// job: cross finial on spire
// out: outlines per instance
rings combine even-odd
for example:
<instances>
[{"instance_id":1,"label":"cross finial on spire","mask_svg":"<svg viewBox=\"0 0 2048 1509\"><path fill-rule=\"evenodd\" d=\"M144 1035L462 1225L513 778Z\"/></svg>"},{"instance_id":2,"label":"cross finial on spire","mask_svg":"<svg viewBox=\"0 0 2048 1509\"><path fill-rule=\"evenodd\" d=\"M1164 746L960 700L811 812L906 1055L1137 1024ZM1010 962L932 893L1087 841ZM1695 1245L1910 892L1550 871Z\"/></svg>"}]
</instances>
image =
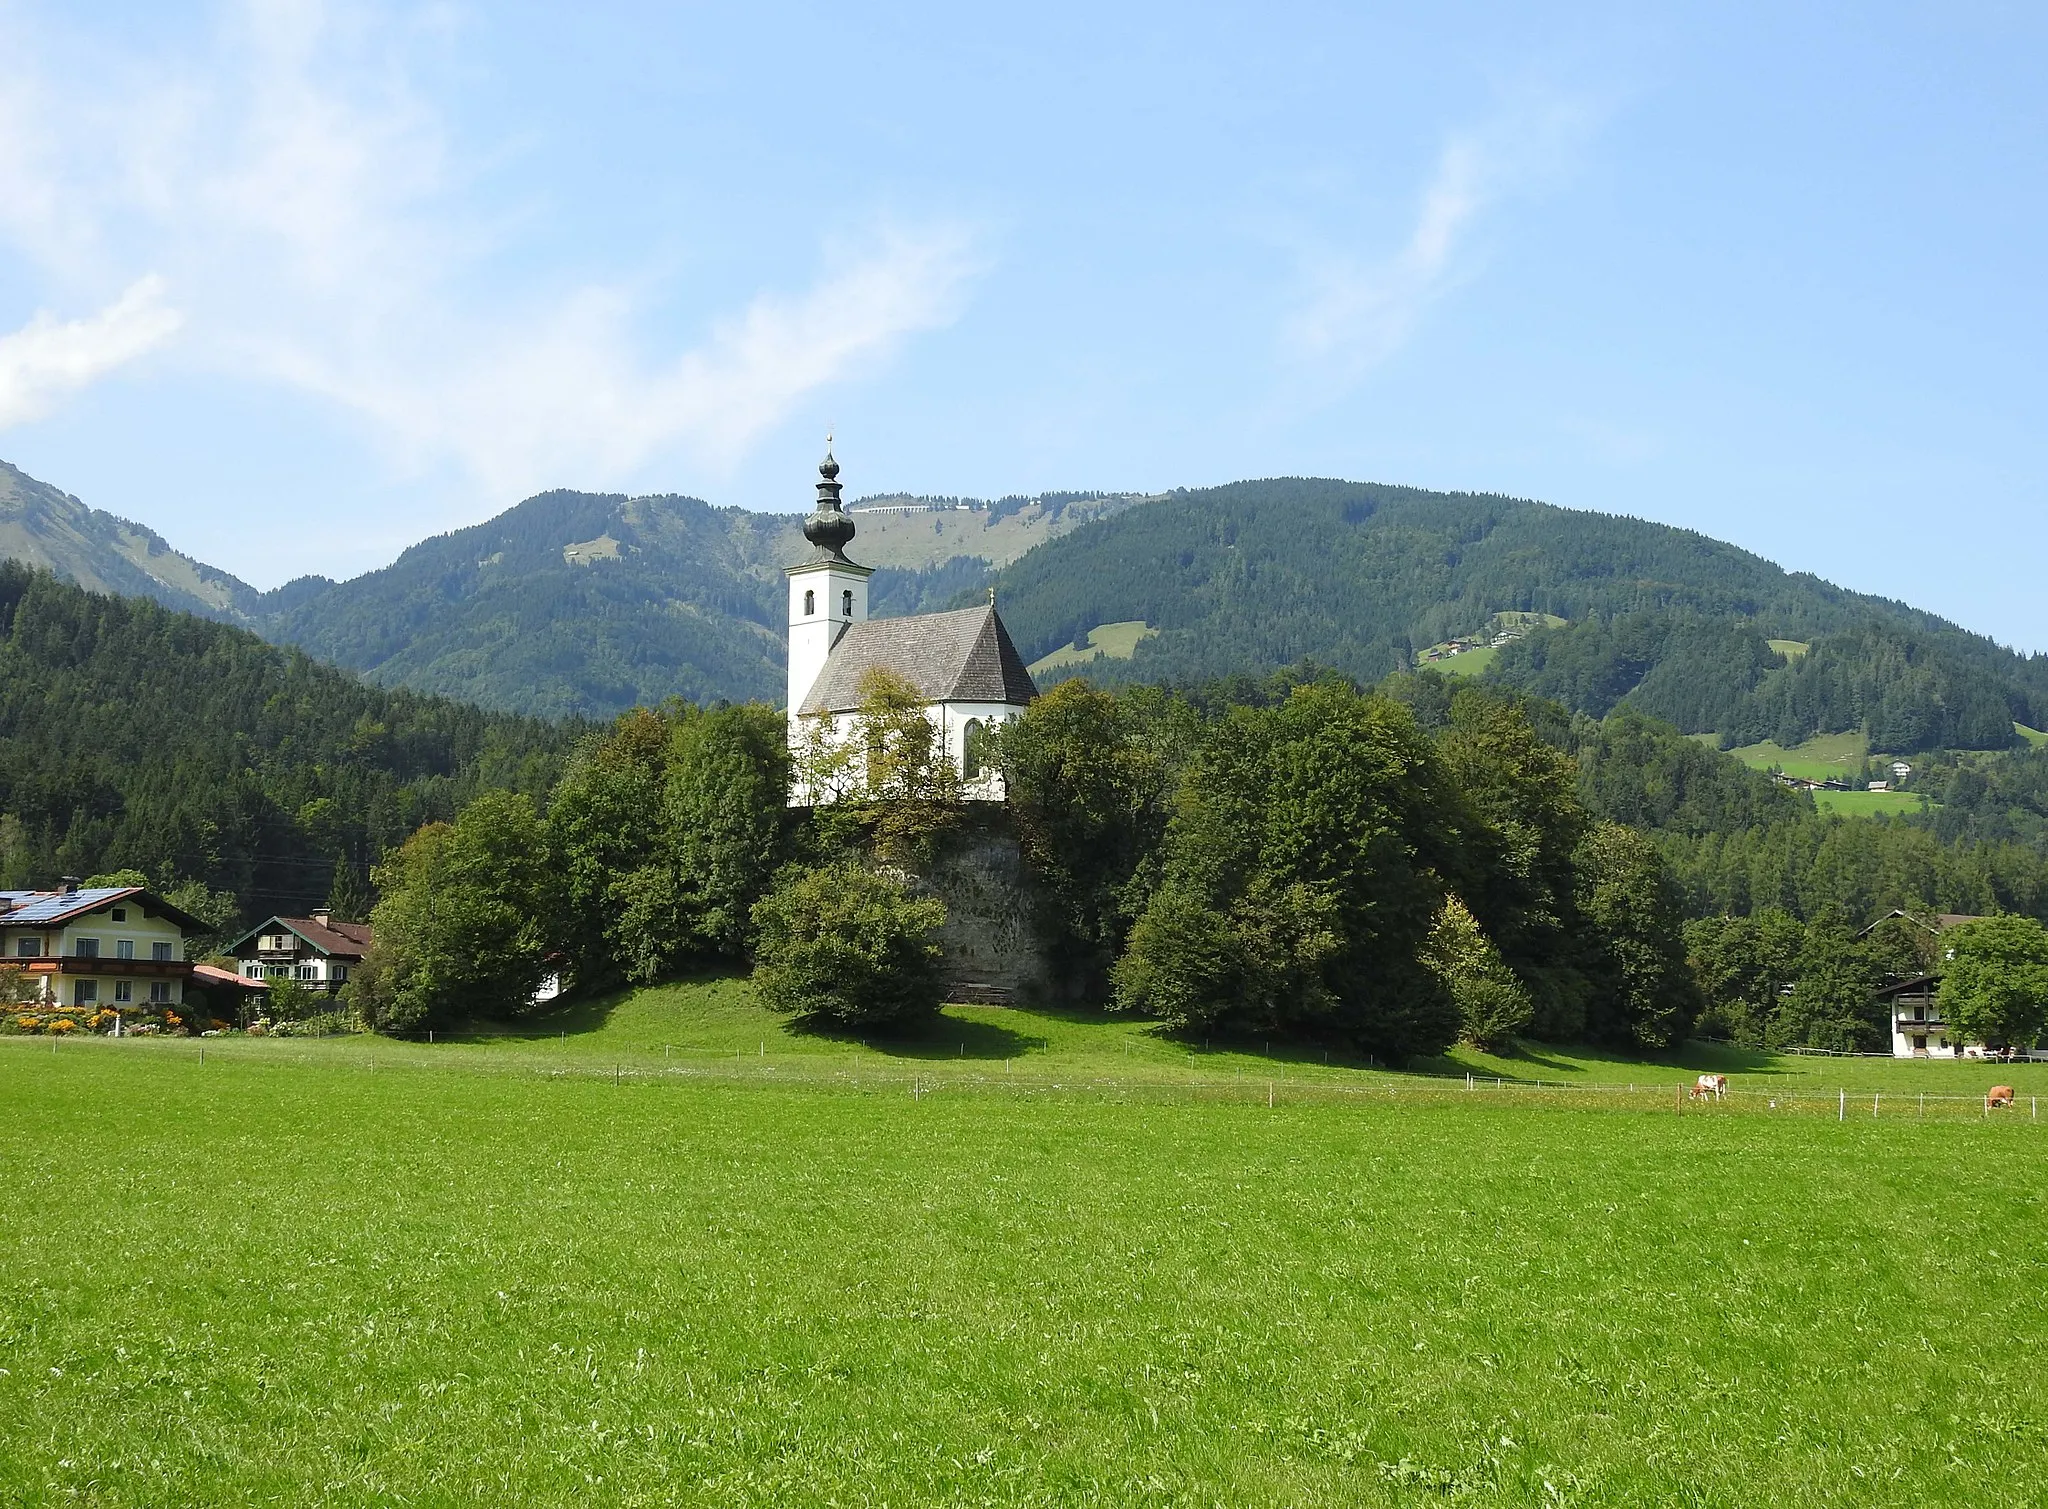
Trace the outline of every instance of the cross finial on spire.
<instances>
[{"instance_id":1,"label":"cross finial on spire","mask_svg":"<svg viewBox=\"0 0 2048 1509\"><path fill-rule=\"evenodd\" d=\"M988 589L988 601L991 608L996 607L996 588L992 583Z\"/></svg>"}]
</instances>

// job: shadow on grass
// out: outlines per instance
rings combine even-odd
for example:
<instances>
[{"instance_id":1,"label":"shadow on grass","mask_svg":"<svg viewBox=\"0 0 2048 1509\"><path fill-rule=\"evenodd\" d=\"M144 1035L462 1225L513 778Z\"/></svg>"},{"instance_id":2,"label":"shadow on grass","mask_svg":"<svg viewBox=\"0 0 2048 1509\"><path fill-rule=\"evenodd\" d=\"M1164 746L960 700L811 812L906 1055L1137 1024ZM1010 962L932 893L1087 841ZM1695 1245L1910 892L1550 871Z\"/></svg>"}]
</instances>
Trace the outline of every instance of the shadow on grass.
<instances>
[{"instance_id":1,"label":"shadow on grass","mask_svg":"<svg viewBox=\"0 0 2048 1509\"><path fill-rule=\"evenodd\" d=\"M819 1018L798 1018L787 1025L789 1034L859 1046L898 1059L929 1061L946 1059L991 1061L1021 1058L1041 1040L1038 1035L1023 1033L992 1023L943 1015L936 1019L892 1026L879 1024L846 1025Z\"/></svg>"},{"instance_id":2,"label":"shadow on grass","mask_svg":"<svg viewBox=\"0 0 2048 1509\"><path fill-rule=\"evenodd\" d=\"M1468 1071L1480 1079L1509 1083L1595 1083L1637 1074L1683 1074L1701 1071L1768 1077L1794 1072L1768 1052L1748 1050L1728 1044L1690 1040L1665 1051L1633 1053L1614 1047L1546 1044L1518 1038L1511 1047L1488 1054L1495 1064L1475 1065L1443 1056L1415 1058L1406 1067L1414 1073L1462 1078ZM1520 1073L1494 1066L1501 1061L1526 1068Z\"/></svg>"},{"instance_id":3,"label":"shadow on grass","mask_svg":"<svg viewBox=\"0 0 2048 1509\"><path fill-rule=\"evenodd\" d=\"M1194 1055L1225 1055L1266 1059L1278 1066L1324 1066L1363 1069L1392 1067L1350 1043L1341 1040L1273 1035L1242 1035L1156 1025L1148 1033L1159 1041L1172 1043Z\"/></svg>"},{"instance_id":4,"label":"shadow on grass","mask_svg":"<svg viewBox=\"0 0 2048 1509\"><path fill-rule=\"evenodd\" d=\"M457 1025L435 1029L431 1040L439 1042L525 1043L576 1037L603 1031L627 992L619 992L578 1000L545 1014L501 1020L473 1019ZM429 1041L429 1033L423 1030L393 1035L411 1041Z\"/></svg>"}]
</instances>

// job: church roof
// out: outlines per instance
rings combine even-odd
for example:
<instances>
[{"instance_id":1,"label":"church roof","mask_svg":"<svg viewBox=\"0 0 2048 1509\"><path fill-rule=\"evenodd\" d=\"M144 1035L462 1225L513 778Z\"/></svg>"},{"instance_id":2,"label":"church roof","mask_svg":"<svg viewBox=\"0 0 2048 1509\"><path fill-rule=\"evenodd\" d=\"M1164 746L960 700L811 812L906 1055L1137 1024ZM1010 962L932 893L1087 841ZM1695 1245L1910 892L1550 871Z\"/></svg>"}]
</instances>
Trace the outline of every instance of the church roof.
<instances>
[{"instance_id":1,"label":"church roof","mask_svg":"<svg viewBox=\"0 0 2048 1509\"><path fill-rule=\"evenodd\" d=\"M852 623L840 639L799 710L803 715L855 711L862 701L858 683L868 670L879 665L907 679L927 702L950 701L1025 704L1038 692L992 603L962 610Z\"/></svg>"}]
</instances>

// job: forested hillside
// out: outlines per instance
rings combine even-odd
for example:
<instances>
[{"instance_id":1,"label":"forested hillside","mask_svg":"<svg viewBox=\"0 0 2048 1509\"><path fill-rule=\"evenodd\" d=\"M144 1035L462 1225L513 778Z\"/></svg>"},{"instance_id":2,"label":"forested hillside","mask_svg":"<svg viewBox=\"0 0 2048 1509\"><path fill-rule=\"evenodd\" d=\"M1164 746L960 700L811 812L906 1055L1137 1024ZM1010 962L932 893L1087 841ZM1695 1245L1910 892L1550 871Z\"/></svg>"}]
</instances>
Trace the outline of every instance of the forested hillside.
<instances>
[{"instance_id":1,"label":"forested hillside","mask_svg":"<svg viewBox=\"0 0 2048 1509\"><path fill-rule=\"evenodd\" d=\"M1691 531L1509 498L1308 479L1281 479L1178 494L1042 546L1000 573L1004 614L1027 660L1084 637L1095 625L1141 618L1158 630L1127 662L1099 661L1088 669L1100 681L1187 681L1314 660L1367 680L1407 667L1415 650L1481 628L1498 611L1543 612L1572 622L1502 650L1492 676L1599 716L1624 699L1687 730L1798 740L1813 732L1872 722L1875 747L1902 749L2010 743L2014 720L2034 726L2048 714L2048 657L2025 658L1907 605L1844 590ZM1814 642L1813 652L1791 666L1766 640Z\"/></svg>"},{"instance_id":2,"label":"forested hillside","mask_svg":"<svg viewBox=\"0 0 2048 1509\"><path fill-rule=\"evenodd\" d=\"M675 497L640 498L559 491L536 496L488 522L415 544L389 567L317 593L260 626L265 634L380 681L541 716L608 714L675 695L696 702L776 696L784 680L782 560L792 520Z\"/></svg>"},{"instance_id":3,"label":"forested hillside","mask_svg":"<svg viewBox=\"0 0 2048 1509\"><path fill-rule=\"evenodd\" d=\"M407 692L383 690L242 630L171 611L147 600L101 596L12 562L0 564L0 883L46 885L64 876L136 868L160 883L193 878L238 896L246 915L318 905L338 886L365 906L369 864L425 821L449 816L485 787L545 791L575 731Z\"/></svg>"},{"instance_id":4,"label":"forested hillside","mask_svg":"<svg viewBox=\"0 0 2048 1509\"><path fill-rule=\"evenodd\" d=\"M1485 672L1490 679L1527 690L1599 717L1619 704L1668 720L1686 732L1717 733L1729 747L1772 740L1790 748L1814 734L1864 729L1874 750L1907 753L1946 748L2001 749L2016 743L2015 721L2033 727L2048 708L2039 660L2023 661L1949 626L1916 626L1875 617L1786 653L1768 644L1763 624L1680 615L1628 614L1540 630L1502 649Z\"/></svg>"}]
</instances>

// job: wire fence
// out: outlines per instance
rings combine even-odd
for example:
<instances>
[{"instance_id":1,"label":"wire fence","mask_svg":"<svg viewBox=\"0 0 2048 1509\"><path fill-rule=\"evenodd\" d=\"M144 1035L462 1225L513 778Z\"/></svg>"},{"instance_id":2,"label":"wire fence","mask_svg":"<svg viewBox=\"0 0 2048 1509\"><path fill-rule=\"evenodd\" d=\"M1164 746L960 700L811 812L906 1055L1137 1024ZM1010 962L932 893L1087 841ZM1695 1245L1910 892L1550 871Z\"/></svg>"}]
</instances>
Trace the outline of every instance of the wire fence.
<instances>
[{"instance_id":1,"label":"wire fence","mask_svg":"<svg viewBox=\"0 0 2048 1509\"><path fill-rule=\"evenodd\" d=\"M625 1087L669 1084L750 1085L907 1097L918 1104L932 1097L1087 1098L1165 1104L1421 1106L1463 1104L1708 1116L2040 1125L2040 1095L2028 1092L1995 1105L1984 1094L1798 1085L1731 1085L1719 1094L1698 1094L1697 1080L1573 1081L1468 1075L1447 1076L1366 1069L1231 1072L1149 1065L1112 1073L1094 1065L1052 1066L961 1057L907 1062L853 1050L770 1054L764 1041L756 1051L662 1043L633 1056L549 1053L545 1039L510 1033L518 1047L477 1036L457 1055L443 1045L363 1038L162 1038L132 1039L3 1037L0 1049L23 1055L136 1052L214 1067L287 1068L314 1065L374 1074L428 1069Z\"/></svg>"}]
</instances>

